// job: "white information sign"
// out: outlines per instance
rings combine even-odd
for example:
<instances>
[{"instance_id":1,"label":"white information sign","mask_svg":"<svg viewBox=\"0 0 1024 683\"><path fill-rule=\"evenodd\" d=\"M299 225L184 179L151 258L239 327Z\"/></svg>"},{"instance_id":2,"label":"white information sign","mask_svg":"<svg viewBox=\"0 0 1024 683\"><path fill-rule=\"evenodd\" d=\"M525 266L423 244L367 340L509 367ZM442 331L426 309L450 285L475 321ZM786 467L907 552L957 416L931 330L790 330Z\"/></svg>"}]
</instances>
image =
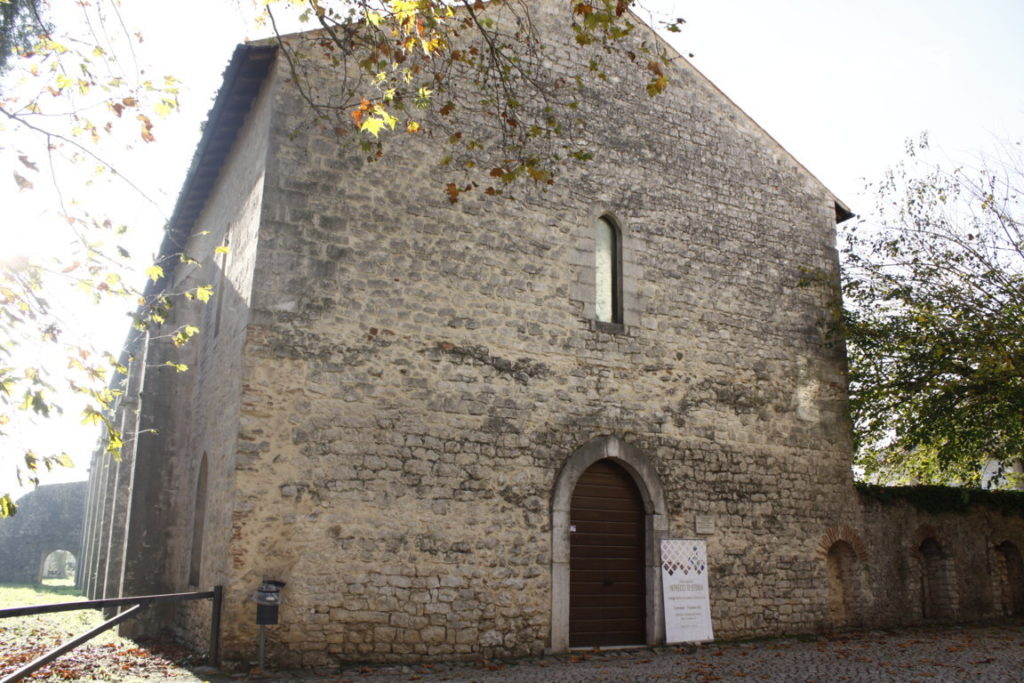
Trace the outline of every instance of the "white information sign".
<instances>
[{"instance_id":1,"label":"white information sign","mask_svg":"<svg viewBox=\"0 0 1024 683\"><path fill-rule=\"evenodd\" d=\"M662 580L667 643L706 641L713 640L709 595L706 542L702 540L683 540L661 540Z\"/></svg>"}]
</instances>

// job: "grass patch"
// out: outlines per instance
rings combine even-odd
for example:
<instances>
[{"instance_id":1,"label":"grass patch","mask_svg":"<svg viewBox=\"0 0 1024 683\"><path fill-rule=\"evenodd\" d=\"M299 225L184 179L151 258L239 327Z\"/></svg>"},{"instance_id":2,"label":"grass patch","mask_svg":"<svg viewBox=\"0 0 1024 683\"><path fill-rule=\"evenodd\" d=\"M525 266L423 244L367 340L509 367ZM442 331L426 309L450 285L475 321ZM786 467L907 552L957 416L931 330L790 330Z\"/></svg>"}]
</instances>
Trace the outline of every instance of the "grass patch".
<instances>
[{"instance_id":1,"label":"grass patch","mask_svg":"<svg viewBox=\"0 0 1024 683\"><path fill-rule=\"evenodd\" d=\"M66 654L32 676L31 681L97 680L102 681L169 680L189 678L188 672L177 668L174 662L141 646L133 640L118 636L115 628L101 633L85 644ZM63 643L96 627L105 621L102 611L93 608L55 613L0 619L0 679ZM0 584L0 609L86 600L68 581L52 580L49 584L39 585Z\"/></svg>"},{"instance_id":2,"label":"grass patch","mask_svg":"<svg viewBox=\"0 0 1024 683\"><path fill-rule=\"evenodd\" d=\"M35 584L6 584L0 583L0 608L7 608L85 600L77 588L66 580L55 580L47 580L53 583Z\"/></svg>"}]
</instances>

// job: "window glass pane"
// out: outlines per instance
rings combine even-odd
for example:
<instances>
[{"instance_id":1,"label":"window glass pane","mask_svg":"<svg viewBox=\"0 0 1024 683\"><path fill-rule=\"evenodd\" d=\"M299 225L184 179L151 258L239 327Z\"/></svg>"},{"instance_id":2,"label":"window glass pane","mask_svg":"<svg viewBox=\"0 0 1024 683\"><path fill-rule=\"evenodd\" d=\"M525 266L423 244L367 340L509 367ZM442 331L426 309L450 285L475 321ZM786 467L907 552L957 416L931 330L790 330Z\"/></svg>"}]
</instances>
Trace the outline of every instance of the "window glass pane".
<instances>
[{"instance_id":1,"label":"window glass pane","mask_svg":"<svg viewBox=\"0 0 1024 683\"><path fill-rule=\"evenodd\" d=\"M614 268L616 243L614 227L605 219L600 217L595 224L595 279L596 283L595 314L597 320L607 322L614 322Z\"/></svg>"}]
</instances>

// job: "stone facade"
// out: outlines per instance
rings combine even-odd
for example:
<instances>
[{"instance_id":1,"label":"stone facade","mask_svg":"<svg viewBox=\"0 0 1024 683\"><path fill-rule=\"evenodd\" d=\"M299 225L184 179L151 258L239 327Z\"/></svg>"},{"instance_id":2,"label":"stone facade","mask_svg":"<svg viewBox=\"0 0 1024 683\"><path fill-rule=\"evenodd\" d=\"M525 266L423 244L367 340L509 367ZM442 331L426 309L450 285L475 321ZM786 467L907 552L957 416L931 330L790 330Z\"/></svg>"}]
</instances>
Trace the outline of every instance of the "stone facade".
<instances>
[{"instance_id":1,"label":"stone facade","mask_svg":"<svg viewBox=\"0 0 1024 683\"><path fill-rule=\"evenodd\" d=\"M178 312L172 326L200 316L204 332L185 359L194 371L170 379L171 348L141 340L126 410L147 431L131 444L119 481L95 479L90 521L109 519L116 499L135 511L107 545L93 533L88 591L134 594L226 586L222 652L227 659L250 660L258 640L251 595L264 577L286 582L279 625L270 627L269 657L278 665L316 666L343 660L408 661L434 657L516 656L569 647L569 502L578 475L596 459L611 458L632 475L645 505L647 640L661 643L658 539L696 537L696 518L714 522L708 541L714 627L718 637L752 637L912 619L881 586L908 572L931 524L947 556L988 518L978 514L953 525L911 513L892 515L861 502L853 486L842 348L826 343L831 291L825 284L806 285L807 272L838 275L834 236L838 202L815 178L680 57L672 62L668 92L649 99L640 83L615 76L587 87L579 108L596 160L569 169L555 185L511 199L470 194L452 205L438 187L436 143L426 136L401 136L379 162L312 125L280 59L245 89L239 84L266 53L245 47L237 51L179 206L179 218L202 186L194 217L173 223L167 249L207 255L201 268L178 268L175 288L213 283L219 292L213 305ZM601 216L613 221L619 234L621 323L596 322L593 224ZM564 27L568 4L537 4L555 66L583 60ZM994 598L975 597L969 579L951 578L943 585L951 608L919 618L994 615ZM175 615L159 614L144 627L170 626L200 646L208 625L208 606L190 604ZM1005 542L1024 545L1022 520L1007 518L999 529ZM217 118L240 100L249 114L230 126ZM124 552L124 565L99 571L111 551ZM231 248L226 257L211 253L224 242Z\"/></svg>"},{"instance_id":2,"label":"stone facade","mask_svg":"<svg viewBox=\"0 0 1024 683\"><path fill-rule=\"evenodd\" d=\"M82 517L86 504L86 482L42 485L18 499L18 512L14 517L0 521L0 583L30 584L39 582L46 577L44 565L48 557L56 551L66 551L78 559L83 536Z\"/></svg>"}]
</instances>

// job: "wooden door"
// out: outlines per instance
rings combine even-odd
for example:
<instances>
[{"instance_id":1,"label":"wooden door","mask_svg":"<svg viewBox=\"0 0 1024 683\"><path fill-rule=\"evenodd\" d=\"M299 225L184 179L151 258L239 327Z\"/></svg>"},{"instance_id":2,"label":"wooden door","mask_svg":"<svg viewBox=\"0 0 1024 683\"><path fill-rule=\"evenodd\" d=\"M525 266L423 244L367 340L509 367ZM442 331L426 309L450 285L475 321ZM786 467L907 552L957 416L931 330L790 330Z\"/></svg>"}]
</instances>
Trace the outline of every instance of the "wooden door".
<instances>
[{"instance_id":1,"label":"wooden door","mask_svg":"<svg viewBox=\"0 0 1024 683\"><path fill-rule=\"evenodd\" d=\"M620 466L610 460L601 460L590 467L581 476L573 492L570 514L570 647L626 645L642 645L646 643L644 538L645 516L642 498L631 476Z\"/></svg>"}]
</instances>

